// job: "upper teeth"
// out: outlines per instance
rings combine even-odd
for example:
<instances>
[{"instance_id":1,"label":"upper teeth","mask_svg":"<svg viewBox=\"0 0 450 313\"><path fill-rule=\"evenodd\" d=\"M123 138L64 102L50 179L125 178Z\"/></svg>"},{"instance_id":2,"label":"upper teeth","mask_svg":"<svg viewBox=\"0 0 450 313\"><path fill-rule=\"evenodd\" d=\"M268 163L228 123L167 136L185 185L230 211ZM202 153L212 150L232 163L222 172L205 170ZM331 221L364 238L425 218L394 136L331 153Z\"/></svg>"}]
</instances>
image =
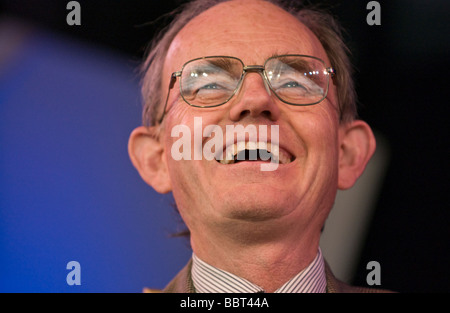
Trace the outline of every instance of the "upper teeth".
<instances>
[{"instance_id":1,"label":"upper teeth","mask_svg":"<svg viewBox=\"0 0 450 313\"><path fill-rule=\"evenodd\" d=\"M220 163L225 164L230 164L235 162L237 155L241 152L245 150L265 150L270 152L270 161L277 163L286 164L291 161L290 157L284 153L280 153L278 144L272 143L262 142L244 141L240 141L231 145L227 146L224 158L218 158Z\"/></svg>"}]
</instances>

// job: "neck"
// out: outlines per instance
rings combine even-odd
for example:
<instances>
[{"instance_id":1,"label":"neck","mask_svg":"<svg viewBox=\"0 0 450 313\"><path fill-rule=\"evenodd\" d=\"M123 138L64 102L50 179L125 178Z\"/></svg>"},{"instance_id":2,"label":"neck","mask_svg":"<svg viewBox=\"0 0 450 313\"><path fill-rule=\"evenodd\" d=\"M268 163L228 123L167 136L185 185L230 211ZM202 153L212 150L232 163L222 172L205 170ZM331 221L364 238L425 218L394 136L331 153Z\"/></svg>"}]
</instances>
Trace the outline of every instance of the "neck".
<instances>
[{"instance_id":1,"label":"neck","mask_svg":"<svg viewBox=\"0 0 450 313\"><path fill-rule=\"evenodd\" d=\"M306 267L313 261L317 254L320 235L320 231L310 233L284 232L282 239L273 232L265 232L271 235L264 238L250 234L237 236L235 232L233 236L226 235L226 232L210 232L203 230L197 237L195 232L191 233L191 242L194 253L201 259L211 265L243 278L261 287L267 292L273 292Z\"/></svg>"}]
</instances>

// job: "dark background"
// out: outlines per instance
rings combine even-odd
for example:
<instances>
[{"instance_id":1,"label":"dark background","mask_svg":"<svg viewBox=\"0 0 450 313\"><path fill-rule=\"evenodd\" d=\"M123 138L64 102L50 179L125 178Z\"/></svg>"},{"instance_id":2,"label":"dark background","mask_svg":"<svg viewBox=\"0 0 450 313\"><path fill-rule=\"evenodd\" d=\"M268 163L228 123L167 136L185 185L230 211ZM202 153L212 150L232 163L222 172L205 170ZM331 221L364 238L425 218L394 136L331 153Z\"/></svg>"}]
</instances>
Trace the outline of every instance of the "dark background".
<instances>
[{"instance_id":1,"label":"dark background","mask_svg":"<svg viewBox=\"0 0 450 313\"><path fill-rule=\"evenodd\" d=\"M450 2L443 0L437 1L398 0L394 1L381 1L381 26L369 26L366 22L368 1L326 1L332 13L338 17L347 31L345 35L353 54L352 58L356 69L355 78L360 104L359 115L388 140L390 152L390 162L354 280L354 284L365 285L367 272L364 265L371 260L379 261L382 269L382 287L402 292L448 292L450 277L449 227L450 215L448 196L449 162L448 92L450 88L448 73L450 62L450 24L447 17L450 12ZM146 44L154 32L171 19L163 19L155 24L146 23L178 6L181 1L110 1L104 0L78 1L81 5L81 26L67 26L66 21L66 1L46 0L5 0L0 3L0 11L21 18L31 23L86 42L125 54L132 60L141 60Z\"/></svg>"}]
</instances>

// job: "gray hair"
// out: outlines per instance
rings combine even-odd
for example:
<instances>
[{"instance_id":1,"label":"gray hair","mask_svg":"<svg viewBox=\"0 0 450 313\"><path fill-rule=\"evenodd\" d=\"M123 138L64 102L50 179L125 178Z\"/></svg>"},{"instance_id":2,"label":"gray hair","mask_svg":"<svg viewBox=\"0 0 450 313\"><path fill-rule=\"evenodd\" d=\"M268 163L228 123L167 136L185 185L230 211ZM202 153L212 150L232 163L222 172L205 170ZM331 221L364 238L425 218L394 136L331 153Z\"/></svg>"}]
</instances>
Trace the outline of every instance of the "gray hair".
<instances>
[{"instance_id":1,"label":"gray hair","mask_svg":"<svg viewBox=\"0 0 450 313\"><path fill-rule=\"evenodd\" d=\"M353 70L349 57L349 50L343 41L342 30L341 26L331 14L322 10L307 7L298 3L299 1L288 3L282 0L263 0L274 4L291 14L311 30L321 43L332 65L336 71L334 82L336 86L341 121L346 122L357 118L356 95L352 76ZM158 35L151 41L143 64L140 69L143 78L141 82L143 102L143 124L147 126L153 126L157 124L163 105L162 100L164 96L162 88L162 75L164 62L169 48L173 40L181 29L191 20L213 6L231 0L195 0L181 6L168 14L175 17L170 24L160 31Z\"/></svg>"}]
</instances>

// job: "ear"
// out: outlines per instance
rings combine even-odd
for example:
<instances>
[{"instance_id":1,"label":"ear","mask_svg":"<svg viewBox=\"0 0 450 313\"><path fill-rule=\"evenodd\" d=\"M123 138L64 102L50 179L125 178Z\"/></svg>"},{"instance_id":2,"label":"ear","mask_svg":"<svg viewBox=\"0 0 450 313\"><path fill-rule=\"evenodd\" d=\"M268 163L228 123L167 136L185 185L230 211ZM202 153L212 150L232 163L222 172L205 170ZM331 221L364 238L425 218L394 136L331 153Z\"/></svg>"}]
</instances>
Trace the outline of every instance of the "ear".
<instances>
[{"instance_id":1,"label":"ear","mask_svg":"<svg viewBox=\"0 0 450 313\"><path fill-rule=\"evenodd\" d=\"M376 146L376 141L372 131L369 125L363 121L359 120L355 120L347 123L342 123L340 127L339 161L338 184L338 189L346 189L351 188L363 172L368 162L374 153Z\"/></svg>"},{"instance_id":2,"label":"ear","mask_svg":"<svg viewBox=\"0 0 450 313\"><path fill-rule=\"evenodd\" d=\"M158 137L158 129L155 127L148 127L140 126L131 133L128 144L128 150L131 161L144 181L155 189L158 193L166 193L171 191L171 184L166 161L164 147L161 143Z\"/></svg>"}]
</instances>

